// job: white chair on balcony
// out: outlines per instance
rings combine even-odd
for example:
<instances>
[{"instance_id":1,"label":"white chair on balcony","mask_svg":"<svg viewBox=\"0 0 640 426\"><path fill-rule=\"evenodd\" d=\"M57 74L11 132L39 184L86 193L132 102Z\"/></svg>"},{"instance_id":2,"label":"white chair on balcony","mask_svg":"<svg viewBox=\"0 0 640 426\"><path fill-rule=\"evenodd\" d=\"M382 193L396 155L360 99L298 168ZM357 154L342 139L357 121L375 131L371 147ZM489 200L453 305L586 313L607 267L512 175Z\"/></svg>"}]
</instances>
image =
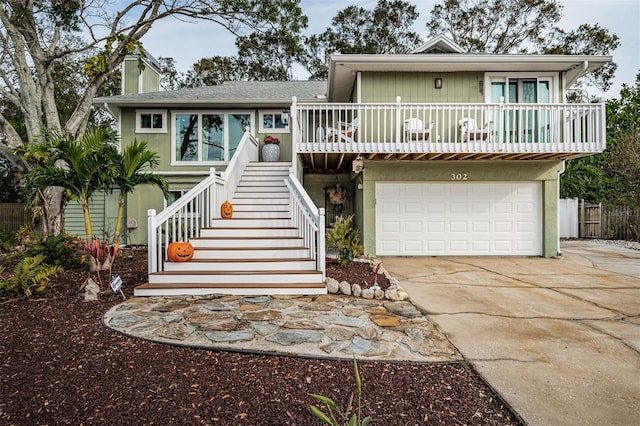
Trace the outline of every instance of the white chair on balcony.
<instances>
[{"instance_id":1,"label":"white chair on balcony","mask_svg":"<svg viewBox=\"0 0 640 426\"><path fill-rule=\"evenodd\" d=\"M422 120L415 118L410 118L404 121L405 141L430 141L432 122L429 123L428 127L424 127Z\"/></svg>"},{"instance_id":2,"label":"white chair on balcony","mask_svg":"<svg viewBox=\"0 0 640 426\"><path fill-rule=\"evenodd\" d=\"M484 141L488 138L490 131L490 126L492 123L492 121L485 123L483 127L478 127L475 119L471 118L464 118L460 120L459 124L461 135L461 142L468 142L472 140L480 140Z\"/></svg>"},{"instance_id":3,"label":"white chair on balcony","mask_svg":"<svg viewBox=\"0 0 640 426\"><path fill-rule=\"evenodd\" d=\"M327 127L327 134L326 138L327 142L353 142L357 140L357 135L359 128L359 118L355 117L350 123L344 122L338 122L338 128Z\"/></svg>"}]
</instances>

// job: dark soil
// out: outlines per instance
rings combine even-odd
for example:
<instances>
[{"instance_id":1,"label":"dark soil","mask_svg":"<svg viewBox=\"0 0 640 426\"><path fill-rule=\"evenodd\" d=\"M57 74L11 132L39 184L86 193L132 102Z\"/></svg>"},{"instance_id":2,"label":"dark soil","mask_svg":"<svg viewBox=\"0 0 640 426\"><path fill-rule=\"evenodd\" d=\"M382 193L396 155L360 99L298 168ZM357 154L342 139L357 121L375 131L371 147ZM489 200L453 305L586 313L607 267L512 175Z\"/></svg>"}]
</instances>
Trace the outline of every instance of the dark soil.
<instances>
[{"instance_id":1,"label":"dark soil","mask_svg":"<svg viewBox=\"0 0 640 426\"><path fill-rule=\"evenodd\" d=\"M365 262L355 261L346 266L342 266L338 260L332 259L328 259L326 265L326 275L337 280L339 282L346 281L352 284L358 284L364 289L371 288L377 282L378 286L383 290L389 289L390 284L389 280L380 271L376 274L371 263Z\"/></svg>"},{"instance_id":2,"label":"dark soil","mask_svg":"<svg viewBox=\"0 0 640 426\"><path fill-rule=\"evenodd\" d=\"M311 392L328 396L344 406L355 389L352 363L347 362L235 353L175 347L129 338L105 329L100 322L101 315L110 307L121 302L121 296L105 292L99 302L83 302L82 296L74 291L89 274L82 267L68 270L58 276L46 291L27 298L2 295L0 301L0 424L13 425L127 425L131 424L164 425L210 424L235 425L304 425L321 424L310 414ZM513 425L521 423L499 398L484 384L470 367L464 364L403 364L362 362L359 366L363 384L362 413L373 417L376 425ZM146 281L146 253L142 251L122 251L113 270L123 278L125 295L130 298L134 286ZM364 279L365 269L349 274L350 268L340 268L341 275L333 277L340 280L348 276L373 281L373 276ZM0 257L0 264L11 270L14 262ZM330 266L328 276L334 275L334 269Z\"/></svg>"}]
</instances>

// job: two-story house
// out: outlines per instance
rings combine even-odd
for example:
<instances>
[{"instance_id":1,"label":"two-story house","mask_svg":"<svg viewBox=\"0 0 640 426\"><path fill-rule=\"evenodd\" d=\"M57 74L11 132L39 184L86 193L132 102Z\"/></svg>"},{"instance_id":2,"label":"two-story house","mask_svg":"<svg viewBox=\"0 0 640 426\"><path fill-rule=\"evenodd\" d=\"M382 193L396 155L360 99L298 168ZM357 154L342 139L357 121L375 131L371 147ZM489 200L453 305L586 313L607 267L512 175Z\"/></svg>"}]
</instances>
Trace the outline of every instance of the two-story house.
<instances>
[{"instance_id":1,"label":"two-story house","mask_svg":"<svg viewBox=\"0 0 640 426\"><path fill-rule=\"evenodd\" d=\"M159 191L143 187L127 199L127 217L141 224L128 239L135 243L150 243L150 286L137 294L323 292L324 232L341 215L352 214L368 256L557 256L559 249L558 211L559 179L567 159L599 153L605 149L605 107L603 103L568 104L564 98L578 78L612 61L606 56L468 54L446 37L438 37L408 54L390 55L351 54L330 56L328 81L226 82L218 86L149 93L145 74L154 72L151 66L140 75L132 62L124 64L125 95L96 99L95 103L116 116L123 142L144 138L161 157L159 170L170 182L173 199L165 200ZM199 274L183 277L163 254L169 241L190 239L196 248ZM301 271L317 271L307 284L287 289L282 276L267 280L269 266L256 264L265 259L289 261L278 270L291 272L293 258L311 260L296 275L299 282L306 280ZM280 162L263 162L260 150L267 135L279 138ZM253 234L246 230L265 227L289 228L297 242L284 242L285 234ZM230 199L235 212L232 220L220 219L220 203ZM225 278L210 278L213 262L227 274ZM248 238L232 248L227 238ZM230 279L248 268L256 271L236 279ZM192 271L197 265L190 261L181 271ZM220 248L214 249L212 240L220 239ZM285 249L286 243L302 250Z\"/></svg>"}]
</instances>

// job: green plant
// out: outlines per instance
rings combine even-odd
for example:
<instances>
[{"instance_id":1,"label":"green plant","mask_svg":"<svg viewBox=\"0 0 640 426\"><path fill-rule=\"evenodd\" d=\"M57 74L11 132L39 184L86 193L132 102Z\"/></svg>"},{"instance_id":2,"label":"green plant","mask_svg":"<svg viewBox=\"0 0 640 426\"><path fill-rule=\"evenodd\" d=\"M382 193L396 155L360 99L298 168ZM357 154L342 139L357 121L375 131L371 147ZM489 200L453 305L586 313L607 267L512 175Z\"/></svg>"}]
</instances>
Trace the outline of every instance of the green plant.
<instances>
[{"instance_id":1,"label":"green plant","mask_svg":"<svg viewBox=\"0 0 640 426\"><path fill-rule=\"evenodd\" d=\"M330 398L316 394L310 394L311 397L323 404L326 409L326 413L319 408L313 405L309 408L314 416L326 424L334 426L344 425L345 426L367 426L373 419L369 416L362 419L361 409L362 407L362 384L356 359L354 355L353 361L356 387L357 403L356 412L352 414L354 393L351 394L347 407L343 410Z\"/></svg>"},{"instance_id":2,"label":"green plant","mask_svg":"<svg viewBox=\"0 0 640 426\"><path fill-rule=\"evenodd\" d=\"M326 236L326 244L328 249L336 249L338 258L343 266L350 264L354 257L363 253L363 247L360 242L359 232L352 227L353 215L347 217L339 216L332 229L328 230Z\"/></svg>"},{"instance_id":3,"label":"green plant","mask_svg":"<svg viewBox=\"0 0 640 426\"><path fill-rule=\"evenodd\" d=\"M32 295L34 291L39 292L43 291L48 285L52 277L56 275L62 269L58 266L52 266L44 263L44 256L38 254L37 256L27 257L23 258L16 266L13 274L8 280L0 281L0 289L15 293L23 293L28 297Z\"/></svg>"},{"instance_id":4,"label":"green plant","mask_svg":"<svg viewBox=\"0 0 640 426\"><path fill-rule=\"evenodd\" d=\"M69 267L77 266L81 264L81 260L79 242L76 238L69 235L62 234L57 236L49 236L43 240L36 240L26 244L24 256L32 256L43 255L45 263L58 266Z\"/></svg>"},{"instance_id":5,"label":"green plant","mask_svg":"<svg viewBox=\"0 0 640 426\"><path fill-rule=\"evenodd\" d=\"M18 242L15 232L0 232L0 252L10 252L13 248Z\"/></svg>"}]
</instances>

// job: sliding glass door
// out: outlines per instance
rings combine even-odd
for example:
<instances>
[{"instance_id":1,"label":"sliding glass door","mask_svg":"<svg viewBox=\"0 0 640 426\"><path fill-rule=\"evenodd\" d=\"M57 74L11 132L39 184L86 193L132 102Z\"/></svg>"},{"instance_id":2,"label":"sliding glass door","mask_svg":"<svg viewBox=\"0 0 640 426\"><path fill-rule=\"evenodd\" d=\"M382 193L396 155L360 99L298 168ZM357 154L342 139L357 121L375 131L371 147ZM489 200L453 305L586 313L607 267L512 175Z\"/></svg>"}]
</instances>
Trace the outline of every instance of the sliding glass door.
<instances>
[{"instance_id":1,"label":"sliding glass door","mask_svg":"<svg viewBox=\"0 0 640 426\"><path fill-rule=\"evenodd\" d=\"M496 133L494 136L496 140L503 140L507 142L548 142L551 117L550 110L542 105L551 103L551 82L549 78L542 79L538 78L517 78L504 77L491 79L491 103L505 103L505 110L492 120L500 125L494 127Z\"/></svg>"}]
</instances>

